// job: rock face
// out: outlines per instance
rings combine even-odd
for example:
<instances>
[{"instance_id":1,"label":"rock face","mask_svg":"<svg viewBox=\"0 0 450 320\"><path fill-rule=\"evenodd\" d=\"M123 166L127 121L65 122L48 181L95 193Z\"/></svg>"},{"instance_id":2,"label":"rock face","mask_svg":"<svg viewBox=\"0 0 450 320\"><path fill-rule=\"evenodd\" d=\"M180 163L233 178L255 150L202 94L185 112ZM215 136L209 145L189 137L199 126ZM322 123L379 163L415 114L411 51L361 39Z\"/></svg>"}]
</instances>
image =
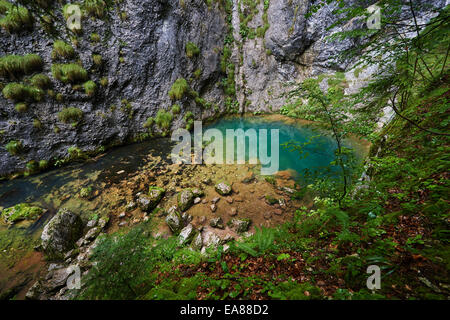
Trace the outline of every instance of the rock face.
<instances>
[{"instance_id":1,"label":"rock face","mask_svg":"<svg viewBox=\"0 0 450 320\"><path fill-rule=\"evenodd\" d=\"M48 258L53 259L63 259L66 252L73 248L75 243L80 237L82 234L83 228L83 224L81 219L78 215L71 212L66 209L61 209L50 221L44 228L41 237L42 247Z\"/></svg>"},{"instance_id":2,"label":"rock face","mask_svg":"<svg viewBox=\"0 0 450 320\"><path fill-rule=\"evenodd\" d=\"M37 21L32 30L10 35L0 28L0 55L37 53L44 61L43 73L51 78L51 88L63 101L47 95L41 102L33 103L32 111L19 114L14 108L14 103L7 100L0 94L0 129L3 133L1 139L2 146L12 140L22 140L25 152L20 157L9 154L4 147L0 148L0 175L22 170L30 160L48 160L68 157L68 148L75 146L85 151L95 151L99 146L121 144L140 134L149 132L143 125L149 117L155 117L159 109L169 110L173 104L168 93L177 78L193 79L189 84L193 91L202 92L202 97L223 110L223 90L216 85L223 76L220 67L220 58L227 27L225 13L215 4L210 9L204 0L194 0L181 7L179 0L125 0L120 2L120 11L125 12L127 17L123 22L116 10L109 10L105 20L87 18L82 20L83 34L77 36L76 58L61 60L61 63L73 62L79 59L89 74L89 78L97 83L98 90L94 97L89 97L82 91L74 90L71 85L56 80L51 76L53 36L47 34ZM201 108L186 97L178 104L182 106L181 113L173 117L172 128L184 127L184 114L191 110L198 119L202 117ZM83 111L83 119L76 127L59 121L58 114L64 105L78 108ZM70 43L69 35L65 30L60 5L56 2L54 12L58 20L55 24L59 33L58 37ZM188 42L194 42L201 52L192 58L187 57L185 48ZM93 60L93 53L102 55L102 64L98 67ZM99 42L90 41L91 33L96 33L101 37ZM33 121L37 117L43 125L40 129L33 126ZM108 78L108 84L100 86L101 78ZM160 128L155 125L152 131L161 132ZM195 70L201 70L200 75L193 76ZM131 107L121 101L127 99Z\"/></svg>"}]
</instances>

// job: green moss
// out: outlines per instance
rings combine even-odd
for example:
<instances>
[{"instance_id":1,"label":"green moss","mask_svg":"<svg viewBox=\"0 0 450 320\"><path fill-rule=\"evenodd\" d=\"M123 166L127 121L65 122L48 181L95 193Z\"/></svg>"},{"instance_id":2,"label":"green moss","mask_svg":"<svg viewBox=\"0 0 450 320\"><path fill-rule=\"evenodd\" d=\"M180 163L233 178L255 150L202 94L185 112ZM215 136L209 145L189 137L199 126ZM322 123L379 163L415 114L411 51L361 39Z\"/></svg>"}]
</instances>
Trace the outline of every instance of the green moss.
<instances>
[{"instance_id":1,"label":"green moss","mask_svg":"<svg viewBox=\"0 0 450 320\"><path fill-rule=\"evenodd\" d=\"M83 85L85 92L89 97L91 97L95 95L97 88L97 86L95 82L90 80L90 81L85 82Z\"/></svg>"},{"instance_id":2,"label":"green moss","mask_svg":"<svg viewBox=\"0 0 450 320\"><path fill-rule=\"evenodd\" d=\"M22 153L23 151L23 145L21 141L13 140L6 144L5 149L12 155L18 155Z\"/></svg>"},{"instance_id":3,"label":"green moss","mask_svg":"<svg viewBox=\"0 0 450 320\"><path fill-rule=\"evenodd\" d=\"M52 73L54 78L65 83L78 83L86 81L88 77L87 71L82 67L77 64L70 63L72 64L56 64L52 65Z\"/></svg>"},{"instance_id":4,"label":"green moss","mask_svg":"<svg viewBox=\"0 0 450 320\"><path fill-rule=\"evenodd\" d=\"M9 208L3 210L1 214L3 220L7 223L14 223L25 220L33 220L40 216L43 212L45 211L41 208L24 203L21 203Z\"/></svg>"},{"instance_id":5,"label":"green moss","mask_svg":"<svg viewBox=\"0 0 450 320\"><path fill-rule=\"evenodd\" d=\"M107 77L103 77L100 81L101 86L106 87L108 86L109 82L108 78Z\"/></svg>"},{"instance_id":6,"label":"green moss","mask_svg":"<svg viewBox=\"0 0 450 320\"><path fill-rule=\"evenodd\" d=\"M83 111L75 107L68 107L70 108L65 108L61 111L58 114L58 119L63 122L66 123L77 123L82 120L83 115Z\"/></svg>"},{"instance_id":7,"label":"green moss","mask_svg":"<svg viewBox=\"0 0 450 320\"><path fill-rule=\"evenodd\" d=\"M81 198L89 198L91 195L93 191L92 187L90 186L88 187L83 188L80 190L80 194L79 194Z\"/></svg>"},{"instance_id":8,"label":"green moss","mask_svg":"<svg viewBox=\"0 0 450 320\"><path fill-rule=\"evenodd\" d=\"M33 122L33 127L37 129L42 129L42 124L40 120L38 119L34 119Z\"/></svg>"},{"instance_id":9,"label":"green moss","mask_svg":"<svg viewBox=\"0 0 450 320\"><path fill-rule=\"evenodd\" d=\"M58 41L55 41L53 46L52 57L54 59L58 59L56 58L60 57L68 59L74 58L75 54L75 52L73 48L70 44L68 44L61 40L56 40Z\"/></svg>"},{"instance_id":10,"label":"green moss","mask_svg":"<svg viewBox=\"0 0 450 320\"><path fill-rule=\"evenodd\" d=\"M31 28L33 24L33 18L29 11L25 7L19 6L11 6L6 13L6 16L0 19L0 27L7 31L8 33L12 33L17 32Z\"/></svg>"},{"instance_id":11,"label":"green moss","mask_svg":"<svg viewBox=\"0 0 450 320\"><path fill-rule=\"evenodd\" d=\"M200 69L196 69L193 74L195 79L199 79L200 78L202 74L202 70Z\"/></svg>"},{"instance_id":12,"label":"green moss","mask_svg":"<svg viewBox=\"0 0 450 320\"><path fill-rule=\"evenodd\" d=\"M160 109L157 114L156 117L155 121L158 127L164 130L168 130L170 127L173 117L172 113L164 110L162 109Z\"/></svg>"},{"instance_id":13,"label":"green moss","mask_svg":"<svg viewBox=\"0 0 450 320\"><path fill-rule=\"evenodd\" d=\"M186 45L186 54L188 58L192 58L200 54L200 50L195 43L191 42L188 42Z\"/></svg>"},{"instance_id":14,"label":"green moss","mask_svg":"<svg viewBox=\"0 0 450 320\"><path fill-rule=\"evenodd\" d=\"M97 43L101 41L100 35L96 33L92 33L90 36L91 41L95 43Z\"/></svg>"},{"instance_id":15,"label":"green moss","mask_svg":"<svg viewBox=\"0 0 450 320\"><path fill-rule=\"evenodd\" d=\"M0 76L4 77L8 77L12 79L16 79L23 75L30 74L34 72L42 70L43 64L43 60L39 55L33 54L28 54L23 56L15 55L8 55L0 58Z\"/></svg>"},{"instance_id":16,"label":"green moss","mask_svg":"<svg viewBox=\"0 0 450 320\"><path fill-rule=\"evenodd\" d=\"M4 14L9 10L12 8L12 4L9 2L5 0L0 0L0 14Z\"/></svg>"},{"instance_id":17,"label":"green moss","mask_svg":"<svg viewBox=\"0 0 450 320\"><path fill-rule=\"evenodd\" d=\"M169 92L169 97L173 100L181 100L188 91L189 87L188 83L187 82L184 78L178 78L174 83L171 88Z\"/></svg>"}]
</instances>

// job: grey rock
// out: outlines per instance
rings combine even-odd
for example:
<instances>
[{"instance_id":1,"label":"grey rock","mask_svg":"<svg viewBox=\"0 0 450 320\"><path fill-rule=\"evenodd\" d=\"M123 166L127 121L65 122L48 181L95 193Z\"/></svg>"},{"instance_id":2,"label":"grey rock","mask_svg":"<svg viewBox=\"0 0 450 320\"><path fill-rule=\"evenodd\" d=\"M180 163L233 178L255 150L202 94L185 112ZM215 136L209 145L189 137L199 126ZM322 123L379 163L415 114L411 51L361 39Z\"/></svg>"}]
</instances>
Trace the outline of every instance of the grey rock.
<instances>
[{"instance_id":1,"label":"grey rock","mask_svg":"<svg viewBox=\"0 0 450 320\"><path fill-rule=\"evenodd\" d=\"M194 198L195 196L191 189L185 189L178 194L178 208L182 211L187 211L194 203Z\"/></svg>"},{"instance_id":2,"label":"grey rock","mask_svg":"<svg viewBox=\"0 0 450 320\"><path fill-rule=\"evenodd\" d=\"M166 218L166 222L173 233L178 233L183 227L183 221L181 215L178 211L174 210L170 212L169 212Z\"/></svg>"},{"instance_id":3,"label":"grey rock","mask_svg":"<svg viewBox=\"0 0 450 320\"><path fill-rule=\"evenodd\" d=\"M48 258L53 259L64 259L64 253L74 248L75 243L81 236L83 229L83 224L81 219L78 215L71 212L66 209L61 209L50 221L44 228L41 237L42 247Z\"/></svg>"},{"instance_id":4,"label":"grey rock","mask_svg":"<svg viewBox=\"0 0 450 320\"><path fill-rule=\"evenodd\" d=\"M201 250L201 249L203 245L203 241L201 232L198 232L194 237L191 243L191 248L195 250Z\"/></svg>"},{"instance_id":5,"label":"grey rock","mask_svg":"<svg viewBox=\"0 0 450 320\"><path fill-rule=\"evenodd\" d=\"M232 193L232 189L230 185L224 182L218 183L215 187L216 192L223 196L224 196L228 195Z\"/></svg>"},{"instance_id":6,"label":"grey rock","mask_svg":"<svg viewBox=\"0 0 450 320\"><path fill-rule=\"evenodd\" d=\"M211 227L220 229L224 229L224 225L223 221L221 217L217 217L212 219L211 218L210 225Z\"/></svg>"},{"instance_id":7,"label":"grey rock","mask_svg":"<svg viewBox=\"0 0 450 320\"><path fill-rule=\"evenodd\" d=\"M249 219L239 219L235 218L231 220L231 222L236 231L236 232L241 233L247 232L251 224L251 220Z\"/></svg>"},{"instance_id":8,"label":"grey rock","mask_svg":"<svg viewBox=\"0 0 450 320\"><path fill-rule=\"evenodd\" d=\"M190 244L194 237L196 233L196 232L192 224L188 224L187 226L182 229L178 237L179 246L180 245L186 245Z\"/></svg>"}]
</instances>

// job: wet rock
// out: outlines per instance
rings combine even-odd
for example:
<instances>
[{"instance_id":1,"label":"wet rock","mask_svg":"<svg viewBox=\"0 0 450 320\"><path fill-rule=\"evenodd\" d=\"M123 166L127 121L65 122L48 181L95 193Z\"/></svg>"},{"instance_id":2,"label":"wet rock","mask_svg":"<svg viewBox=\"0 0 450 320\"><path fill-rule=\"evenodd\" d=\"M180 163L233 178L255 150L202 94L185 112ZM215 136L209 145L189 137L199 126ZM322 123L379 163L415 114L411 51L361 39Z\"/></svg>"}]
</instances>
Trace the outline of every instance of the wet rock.
<instances>
[{"instance_id":1,"label":"wet rock","mask_svg":"<svg viewBox=\"0 0 450 320\"><path fill-rule=\"evenodd\" d=\"M210 224L211 227L220 229L224 229L224 225L223 221L221 217L219 217L211 219Z\"/></svg>"},{"instance_id":2,"label":"wet rock","mask_svg":"<svg viewBox=\"0 0 450 320\"><path fill-rule=\"evenodd\" d=\"M286 203L285 199L281 198L277 200L279 201L278 202L281 208L282 208L286 207Z\"/></svg>"},{"instance_id":3,"label":"wet rock","mask_svg":"<svg viewBox=\"0 0 450 320\"><path fill-rule=\"evenodd\" d=\"M234 228L235 228L236 232L241 233L247 232L251 224L251 220L249 219L239 219L235 218L231 220L231 223Z\"/></svg>"},{"instance_id":4,"label":"wet rock","mask_svg":"<svg viewBox=\"0 0 450 320\"><path fill-rule=\"evenodd\" d=\"M39 207L33 206L29 204L25 203L21 203L9 208L4 209L0 211L0 215L3 219L5 223L13 224L21 221L28 220L32 221L36 219L46 211Z\"/></svg>"},{"instance_id":5,"label":"wet rock","mask_svg":"<svg viewBox=\"0 0 450 320\"><path fill-rule=\"evenodd\" d=\"M166 222L173 233L178 233L183 227L183 221L180 213L176 210L172 210L170 211L169 211L167 216L166 218Z\"/></svg>"},{"instance_id":6,"label":"wet rock","mask_svg":"<svg viewBox=\"0 0 450 320\"><path fill-rule=\"evenodd\" d=\"M194 193L189 189L185 189L178 194L178 208L182 211L186 211L193 205L194 201Z\"/></svg>"},{"instance_id":7,"label":"wet rock","mask_svg":"<svg viewBox=\"0 0 450 320\"><path fill-rule=\"evenodd\" d=\"M225 198L226 202L229 202L227 203L232 204L234 201L232 197L227 197Z\"/></svg>"},{"instance_id":8,"label":"wet rock","mask_svg":"<svg viewBox=\"0 0 450 320\"><path fill-rule=\"evenodd\" d=\"M195 197L200 197L200 198L204 196L204 191L198 188L194 188L193 190L192 188L192 192L194 196Z\"/></svg>"},{"instance_id":9,"label":"wet rock","mask_svg":"<svg viewBox=\"0 0 450 320\"><path fill-rule=\"evenodd\" d=\"M102 229L104 229L107 225L109 221L109 217L103 217L101 218L100 218L98 222L98 226Z\"/></svg>"},{"instance_id":10,"label":"wet rock","mask_svg":"<svg viewBox=\"0 0 450 320\"><path fill-rule=\"evenodd\" d=\"M221 239L213 232L209 230L205 232L203 236L203 244L205 248L214 247L216 247L220 245L221 241Z\"/></svg>"},{"instance_id":11,"label":"wet rock","mask_svg":"<svg viewBox=\"0 0 450 320\"><path fill-rule=\"evenodd\" d=\"M89 221L88 221L86 225L87 228L92 228L96 226L98 222L98 220L97 219L93 219Z\"/></svg>"},{"instance_id":12,"label":"wet rock","mask_svg":"<svg viewBox=\"0 0 450 320\"><path fill-rule=\"evenodd\" d=\"M149 191L148 195L140 194L137 200L138 205L141 209L142 210L146 212L149 212L155 208L159 203L162 199L165 193L165 190L161 188L152 186L154 187L149 187Z\"/></svg>"},{"instance_id":13,"label":"wet rock","mask_svg":"<svg viewBox=\"0 0 450 320\"><path fill-rule=\"evenodd\" d=\"M210 209L213 213L216 212L217 208L216 204L212 204L210 207Z\"/></svg>"},{"instance_id":14,"label":"wet rock","mask_svg":"<svg viewBox=\"0 0 450 320\"><path fill-rule=\"evenodd\" d=\"M295 190L287 187L282 187L282 190L287 193L292 194L296 193L295 192Z\"/></svg>"},{"instance_id":15,"label":"wet rock","mask_svg":"<svg viewBox=\"0 0 450 320\"><path fill-rule=\"evenodd\" d=\"M126 213L124 212L123 212L119 215L119 219L120 217L121 219L126 217Z\"/></svg>"},{"instance_id":16,"label":"wet rock","mask_svg":"<svg viewBox=\"0 0 450 320\"><path fill-rule=\"evenodd\" d=\"M198 197L194 199L194 204L198 204L202 201L201 198Z\"/></svg>"},{"instance_id":17,"label":"wet rock","mask_svg":"<svg viewBox=\"0 0 450 320\"><path fill-rule=\"evenodd\" d=\"M41 235L41 239L42 247L48 258L53 259L64 259L64 253L75 247L75 243L81 236L83 229L83 224L81 219L78 215L71 212L66 209L61 209L50 221L45 227Z\"/></svg>"},{"instance_id":18,"label":"wet rock","mask_svg":"<svg viewBox=\"0 0 450 320\"><path fill-rule=\"evenodd\" d=\"M207 217L203 216L201 217L200 217L198 221L200 225L201 224L204 224L206 222L206 218Z\"/></svg>"},{"instance_id":19,"label":"wet rock","mask_svg":"<svg viewBox=\"0 0 450 320\"><path fill-rule=\"evenodd\" d=\"M84 237L85 240L90 241L94 240L100 233L101 231L102 230L98 227L94 227L88 231Z\"/></svg>"},{"instance_id":20,"label":"wet rock","mask_svg":"<svg viewBox=\"0 0 450 320\"><path fill-rule=\"evenodd\" d=\"M45 299L44 294L44 289L40 281L36 281L32 287L30 288L26 294L25 298L28 300L36 300Z\"/></svg>"},{"instance_id":21,"label":"wet rock","mask_svg":"<svg viewBox=\"0 0 450 320\"><path fill-rule=\"evenodd\" d=\"M190 244L194 237L196 233L196 231L192 225L193 224L188 224L187 226L182 229L179 235L178 239L179 245L186 245Z\"/></svg>"},{"instance_id":22,"label":"wet rock","mask_svg":"<svg viewBox=\"0 0 450 320\"><path fill-rule=\"evenodd\" d=\"M130 202L128 202L125 208L126 212L129 212L137 208L137 206L136 202L132 201Z\"/></svg>"},{"instance_id":23,"label":"wet rock","mask_svg":"<svg viewBox=\"0 0 450 320\"><path fill-rule=\"evenodd\" d=\"M226 196L232 193L232 189L230 185L224 182L218 183L215 187L216 192L223 196Z\"/></svg>"}]
</instances>

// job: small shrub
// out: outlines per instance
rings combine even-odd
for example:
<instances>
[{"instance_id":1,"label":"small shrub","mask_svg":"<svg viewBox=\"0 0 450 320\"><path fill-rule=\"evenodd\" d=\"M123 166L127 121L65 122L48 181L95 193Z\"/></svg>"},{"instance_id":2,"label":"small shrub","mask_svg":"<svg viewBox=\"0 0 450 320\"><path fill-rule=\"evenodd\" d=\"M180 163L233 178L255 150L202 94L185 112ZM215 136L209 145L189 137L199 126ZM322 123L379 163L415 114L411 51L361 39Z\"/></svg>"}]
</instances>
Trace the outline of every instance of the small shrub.
<instances>
[{"instance_id":1,"label":"small shrub","mask_svg":"<svg viewBox=\"0 0 450 320\"><path fill-rule=\"evenodd\" d=\"M188 92L189 86L187 82L184 78L180 78L176 80L172 86L170 91L169 92L169 97L173 100L178 100L182 99L187 92Z\"/></svg>"},{"instance_id":2,"label":"small shrub","mask_svg":"<svg viewBox=\"0 0 450 320\"><path fill-rule=\"evenodd\" d=\"M75 107L68 107L70 108L65 108L61 111L58 114L58 119L63 122L66 123L77 123L82 120L83 115L83 111Z\"/></svg>"},{"instance_id":3,"label":"small shrub","mask_svg":"<svg viewBox=\"0 0 450 320\"><path fill-rule=\"evenodd\" d=\"M65 83L77 83L86 81L88 77L87 71L82 67L77 64L56 64L52 65L52 73L54 78Z\"/></svg>"},{"instance_id":4,"label":"small shrub","mask_svg":"<svg viewBox=\"0 0 450 320\"><path fill-rule=\"evenodd\" d=\"M33 20L32 16L29 11L25 7L19 6L11 6L6 13L6 16L0 19L0 27L7 31L9 33L17 32L21 31L25 29L30 29L33 24Z\"/></svg>"},{"instance_id":5,"label":"small shrub","mask_svg":"<svg viewBox=\"0 0 450 320\"><path fill-rule=\"evenodd\" d=\"M35 87L37 87L44 90L45 89L49 88L51 84L51 82L48 76L43 74L36 74L38 75L34 75L30 80L30 83Z\"/></svg>"},{"instance_id":6,"label":"small shrub","mask_svg":"<svg viewBox=\"0 0 450 320\"><path fill-rule=\"evenodd\" d=\"M170 112L166 112L165 110L160 109L157 114L155 121L158 127L164 130L168 130L170 127L173 117L173 116Z\"/></svg>"},{"instance_id":7,"label":"small shrub","mask_svg":"<svg viewBox=\"0 0 450 320\"><path fill-rule=\"evenodd\" d=\"M6 150L12 155L16 155L20 154L23 150L23 145L21 141L13 140L12 140L5 146Z\"/></svg>"},{"instance_id":8,"label":"small shrub","mask_svg":"<svg viewBox=\"0 0 450 320\"><path fill-rule=\"evenodd\" d=\"M186 45L186 54L188 58L192 58L200 54L200 50L195 43L191 42L188 42Z\"/></svg>"},{"instance_id":9,"label":"small shrub","mask_svg":"<svg viewBox=\"0 0 450 320\"><path fill-rule=\"evenodd\" d=\"M95 82L90 80L90 81L85 82L83 85L84 89L86 94L90 97L94 96L96 92L97 86Z\"/></svg>"},{"instance_id":10,"label":"small shrub","mask_svg":"<svg viewBox=\"0 0 450 320\"><path fill-rule=\"evenodd\" d=\"M70 44L65 43L64 41L58 40L54 42L52 54L52 58L55 59L59 57L70 59L74 57L75 56L75 52L73 48Z\"/></svg>"}]
</instances>

